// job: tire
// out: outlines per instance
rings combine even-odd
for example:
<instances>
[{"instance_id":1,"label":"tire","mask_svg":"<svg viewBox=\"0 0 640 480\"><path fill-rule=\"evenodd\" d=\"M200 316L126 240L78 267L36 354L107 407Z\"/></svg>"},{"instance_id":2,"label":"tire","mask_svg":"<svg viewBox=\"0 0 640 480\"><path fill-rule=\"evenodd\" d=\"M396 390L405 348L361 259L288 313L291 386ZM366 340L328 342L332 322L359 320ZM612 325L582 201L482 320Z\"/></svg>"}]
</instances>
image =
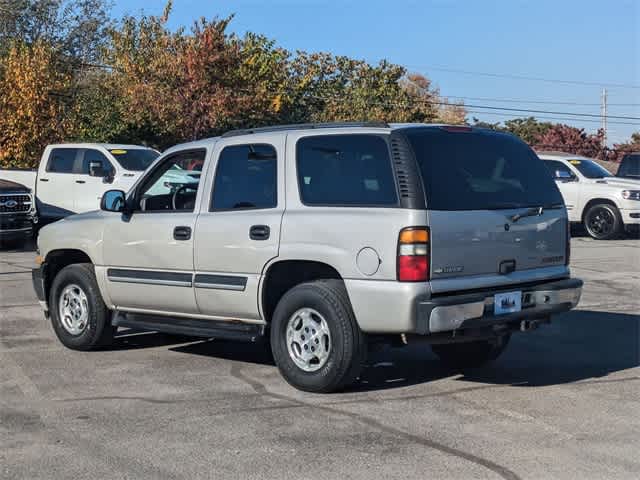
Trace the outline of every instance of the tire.
<instances>
[{"instance_id":1,"label":"tire","mask_svg":"<svg viewBox=\"0 0 640 480\"><path fill-rule=\"evenodd\" d=\"M463 343L440 344L432 345L432 350L440 359L443 363L449 367L459 369L464 369L477 368L498 358L502 352L506 349L510 339L510 333L491 340L486 340Z\"/></svg>"},{"instance_id":2,"label":"tire","mask_svg":"<svg viewBox=\"0 0 640 480\"><path fill-rule=\"evenodd\" d=\"M270 339L274 360L285 380L295 388L305 391L319 393L327 393L340 390L354 382L360 372L366 356L366 339L358 326L345 288L342 282L337 280L319 280L298 285L286 292L277 305L272 319ZM302 358L305 354L313 357L308 363ZM308 347L303 353L304 344ZM307 328L309 336L304 332ZM288 333L293 334L288 339Z\"/></svg>"},{"instance_id":3,"label":"tire","mask_svg":"<svg viewBox=\"0 0 640 480\"><path fill-rule=\"evenodd\" d=\"M93 265L89 264L75 264L63 268L55 277L50 290L49 301L50 316L53 328L59 340L68 348L75 350L87 351L111 345L115 329L111 326L110 312L103 302L95 276ZM61 317L64 307L61 307L61 301L68 306L67 312L72 312ZM79 312L83 313L75 319L74 315Z\"/></svg>"},{"instance_id":4,"label":"tire","mask_svg":"<svg viewBox=\"0 0 640 480\"><path fill-rule=\"evenodd\" d=\"M620 237L625 228L619 211L614 205L604 203L593 205L584 213L584 226L589 236L597 240L610 240Z\"/></svg>"}]
</instances>

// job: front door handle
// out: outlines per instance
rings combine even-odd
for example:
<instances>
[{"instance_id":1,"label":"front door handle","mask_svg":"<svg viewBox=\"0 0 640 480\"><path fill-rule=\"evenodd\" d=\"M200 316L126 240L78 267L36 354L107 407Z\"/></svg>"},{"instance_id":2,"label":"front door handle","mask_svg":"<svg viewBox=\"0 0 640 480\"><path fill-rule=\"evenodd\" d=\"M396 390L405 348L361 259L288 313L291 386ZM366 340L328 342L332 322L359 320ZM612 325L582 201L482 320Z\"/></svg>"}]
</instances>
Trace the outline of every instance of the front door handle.
<instances>
[{"instance_id":1,"label":"front door handle","mask_svg":"<svg viewBox=\"0 0 640 480\"><path fill-rule=\"evenodd\" d=\"M266 225L255 225L250 228L249 235L251 240L265 240L269 239L270 235L270 227Z\"/></svg>"},{"instance_id":2,"label":"front door handle","mask_svg":"<svg viewBox=\"0 0 640 480\"><path fill-rule=\"evenodd\" d=\"M76 180L75 183L80 184L84 184L87 182L83 180Z\"/></svg>"},{"instance_id":3,"label":"front door handle","mask_svg":"<svg viewBox=\"0 0 640 480\"><path fill-rule=\"evenodd\" d=\"M192 230L190 227L186 226L178 226L174 228L173 235L174 239L180 241L185 241L190 239L191 237Z\"/></svg>"}]
</instances>

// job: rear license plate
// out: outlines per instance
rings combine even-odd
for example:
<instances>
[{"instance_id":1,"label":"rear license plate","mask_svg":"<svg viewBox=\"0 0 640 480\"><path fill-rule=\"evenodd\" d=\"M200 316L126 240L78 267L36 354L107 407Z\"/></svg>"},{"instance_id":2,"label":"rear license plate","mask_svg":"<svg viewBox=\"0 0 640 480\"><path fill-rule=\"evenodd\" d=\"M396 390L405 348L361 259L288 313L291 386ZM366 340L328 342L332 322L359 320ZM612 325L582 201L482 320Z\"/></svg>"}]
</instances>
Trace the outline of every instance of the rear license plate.
<instances>
[{"instance_id":1,"label":"rear license plate","mask_svg":"<svg viewBox=\"0 0 640 480\"><path fill-rule=\"evenodd\" d=\"M494 297L494 314L499 315L517 312L521 311L521 307L522 291L514 291L516 292L511 292L496 294Z\"/></svg>"}]
</instances>

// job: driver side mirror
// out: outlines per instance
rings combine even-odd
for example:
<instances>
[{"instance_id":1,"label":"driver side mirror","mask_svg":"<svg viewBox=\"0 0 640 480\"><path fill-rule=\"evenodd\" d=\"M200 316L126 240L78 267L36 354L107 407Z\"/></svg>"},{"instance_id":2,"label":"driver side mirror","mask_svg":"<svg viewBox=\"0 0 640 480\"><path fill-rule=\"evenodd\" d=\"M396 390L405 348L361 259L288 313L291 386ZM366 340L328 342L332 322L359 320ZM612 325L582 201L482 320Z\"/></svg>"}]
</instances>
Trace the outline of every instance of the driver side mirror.
<instances>
[{"instance_id":1,"label":"driver side mirror","mask_svg":"<svg viewBox=\"0 0 640 480\"><path fill-rule=\"evenodd\" d=\"M565 170L556 170L555 173L555 180L560 181L564 183L570 182L577 181L577 177L569 172Z\"/></svg>"},{"instance_id":2,"label":"driver side mirror","mask_svg":"<svg viewBox=\"0 0 640 480\"><path fill-rule=\"evenodd\" d=\"M109 190L103 194L100 207L102 211L117 212L124 212L126 203L126 199L125 192L121 190Z\"/></svg>"}]
</instances>

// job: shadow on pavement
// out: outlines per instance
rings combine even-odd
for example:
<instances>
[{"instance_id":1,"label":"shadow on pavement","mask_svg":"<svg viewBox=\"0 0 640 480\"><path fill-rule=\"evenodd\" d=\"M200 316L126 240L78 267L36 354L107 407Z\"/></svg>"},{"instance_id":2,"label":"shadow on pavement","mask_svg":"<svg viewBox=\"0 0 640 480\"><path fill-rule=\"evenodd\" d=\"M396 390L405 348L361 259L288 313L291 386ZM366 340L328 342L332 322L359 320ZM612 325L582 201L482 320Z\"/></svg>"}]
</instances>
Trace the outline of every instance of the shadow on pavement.
<instances>
[{"instance_id":1,"label":"shadow on pavement","mask_svg":"<svg viewBox=\"0 0 640 480\"><path fill-rule=\"evenodd\" d=\"M445 368L431 352L429 347L421 345L385 349L371 353L358 382L349 388L349 392L391 389L430 382L443 378L459 375L459 380L490 384L536 387L561 384L604 377L612 373L640 366L640 315L634 314L588 311L573 311L555 318L553 323L530 333L514 334L506 351L497 361L481 368L460 372ZM274 365L268 346L263 343L245 343L211 339L193 341L192 337L173 336L156 333L128 331L127 335L118 334L114 348L121 349L156 347L166 345L172 351L262 365Z\"/></svg>"}]
</instances>

